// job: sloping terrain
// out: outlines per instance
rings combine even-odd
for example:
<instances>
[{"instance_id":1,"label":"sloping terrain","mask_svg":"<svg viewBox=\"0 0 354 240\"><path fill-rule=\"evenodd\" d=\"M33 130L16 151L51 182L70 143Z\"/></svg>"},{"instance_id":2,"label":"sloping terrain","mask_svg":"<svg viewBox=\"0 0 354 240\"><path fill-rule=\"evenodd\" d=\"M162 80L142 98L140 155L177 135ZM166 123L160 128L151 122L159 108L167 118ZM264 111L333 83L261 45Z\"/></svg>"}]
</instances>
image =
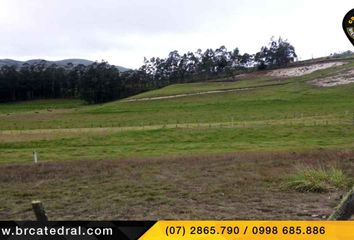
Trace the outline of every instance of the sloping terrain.
<instances>
[{"instance_id":1,"label":"sloping terrain","mask_svg":"<svg viewBox=\"0 0 354 240\"><path fill-rule=\"evenodd\" d=\"M350 63L347 61L332 61L328 62L323 62L317 63L315 62L307 65L277 69L255 73L244 73L232 78L225 78L224 81L212 81L200 83L177 84L170 86L161 89L140 94L123 101L133 101L137 100L141 101L152 100L166 99L196 95L210 94L214 94L237 91L250 90L257 88L271 87L278 85L283 85L294 82L290 80L294 77L299 77L311 74L312 73L318 71L340 66ZM345 73L336 72L332 74L326 79L314 77L313 83L314 83L318 86L322 86L320 82L328 82L325 86L334 86L352 83L352 65L342 68L347 69Z\"/></svg>"},{"instance_id":2,"label":"sloping terrain","mask_svg":"<svg viewBox=\"0 0 354 240\"><path fill-rule=\"evenodd\" d=\"M276 70L273 70L268 73L269 76L276 77L296 77L305 75L316 71L325 69L337 66L340 66L347 63L345 62L337 61L339 62L316 63L299 67L293 67Z\"/></svg>"},{"instance_id":3,"label":"sloping terrain","mask_svg":"<svg viewBox=\"0 0 354 240\"><path fill-rule=\"evenodd\" d=\"M316 86L325 87L331 87L339 85L344 85L352 83L354 83L354 69L352 69L336 75L323 78L319 78L312 81L312 83L316 85Z\"/></svg>"},{"instance_id":4,"label":"sloping terrain","mask_svg":"<svg viewBox=\"0 0 354 240\"><path fill-rule=\"evenodd\" d=\"M323 88L313 84L322 79L342 78L350 74L354 67L354 60L339 60L348 63L334 65L294 77L273 77L267 72L246 74L236 81L222 81L171 85L157 90L140 94L130 99L158 98L153 101L129 101L123 100L97 105L88 105L78 100L62 99L0 104L0 180L1 198L0 219L34 219L29 205L31 200L40 199L46 206L51 220L68 219L204 219L209 218L236 219L321 219L329 215L345 188L319 193L301 193L283 188L282 184L288 175L295 171L295 166L299 163L317 166L335 166L353 179L354 123L354 84L350 83ZM33 149L37 152L39 164L35 165L32 160ZM174 98L160 98L183 94Z\"/></svg>"},{"instance_id":5,"label":"sloping terrain","mask_svg":"<svg viewBox=\"0 0 354 240\"><path fill-rule=\"evenodd\" d=\"M20 61L9 59L0 59L0 67L5 66L15 66L16 68L20 68L25 64L33 65L34 64L45 63L46 66L51 66L49 65L56 64L57 66L64 67L68 67L69 62L70 63L74 66L81 64L86 66L91 64L95 62L94 61L83 59L67 59L55 61L51 61L42 59L33 59L25 61ZM116 66L119 70L123 72L128 70L130 69L120 66Z\"/></svg>"}]
</instances>

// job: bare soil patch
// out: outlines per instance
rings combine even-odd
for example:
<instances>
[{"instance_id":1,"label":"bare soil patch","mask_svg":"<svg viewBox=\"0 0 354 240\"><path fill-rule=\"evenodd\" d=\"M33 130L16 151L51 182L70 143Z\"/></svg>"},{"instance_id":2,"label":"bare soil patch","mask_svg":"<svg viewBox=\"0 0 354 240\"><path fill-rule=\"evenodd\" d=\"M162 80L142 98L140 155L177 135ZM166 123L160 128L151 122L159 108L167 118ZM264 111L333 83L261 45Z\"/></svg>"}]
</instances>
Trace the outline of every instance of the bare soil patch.
<instances>
[{"instance_id":1,"label":"bare soil patch","mask_svg":"<svg viewBox=\"0 0 354 240\"><path fill-rule=\"evenodd\" d=\"M334 76L323 78L322 78L311 81L311 83L317 86L324 87L330 87L347 84L354 83L354 70L350 70L348 71Z\"/></svg>"},{"instance_id":2,"label":"bare soil patch","mask_svg":"<svg viewBox=\"0 0 354 240\"><path fill-rule=\"evenodd\" d=\"M50 220L71 220L75 219L92 220L132 219L137 220L168 219L322 219L327 217L338 203L343 192L311 193L301 193L293 191L286 191L280 187L284 176L294 171L294 165L299 163L336 165L352 176L354 175L354 152L342 152L321 151L305 153L286 152L278 153L242 153L214 156L174 157L139 159L45 163L34 165L0 165L0 220L35 220L30 206L31 200L41 200L45 204Z\"/></svg>"},{"instance_id":3,"label":"bare soil patch","mask_svg":"<svg viewBox=\"0 0 354 240\"><path fill-rule=\"evenodd\" d=\"M279 69L270 71L267 75L275 77L296 77L306 75L318 70L321 70L326 69L332 67L340 66L344 64L346 64L346 62L327 62L325 63L321 63L313 64L305 66L287 68Z\"/></svg>"}]
</instances>

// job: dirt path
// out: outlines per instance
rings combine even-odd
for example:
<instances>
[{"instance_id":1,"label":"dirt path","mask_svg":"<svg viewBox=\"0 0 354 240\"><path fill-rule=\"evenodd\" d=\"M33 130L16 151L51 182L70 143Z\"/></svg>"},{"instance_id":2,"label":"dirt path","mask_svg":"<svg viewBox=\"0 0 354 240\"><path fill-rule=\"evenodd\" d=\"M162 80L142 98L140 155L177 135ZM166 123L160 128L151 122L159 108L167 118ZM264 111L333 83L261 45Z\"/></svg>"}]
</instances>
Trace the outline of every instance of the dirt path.
<instances>
[{"instance_id":1,"label":"dirt path","mask_svg":"<svg viewBox=\"0 0 354 240\"><path fill-rule=\"evenodd\" d=\"M289 82L284 82L282 83L270 84L254 86L239 88L224 89L207 91L192 93L181 94L162 96L152 97L138 98L128 99L120 101L121 102L129 102L144 101L159 100L166 99L170 99L182 97L193 96L210 94L214 94L232 92L244 91L251 90L259 88L274 86L285 85L291 83Z\"/></svg>"}]
</instances>

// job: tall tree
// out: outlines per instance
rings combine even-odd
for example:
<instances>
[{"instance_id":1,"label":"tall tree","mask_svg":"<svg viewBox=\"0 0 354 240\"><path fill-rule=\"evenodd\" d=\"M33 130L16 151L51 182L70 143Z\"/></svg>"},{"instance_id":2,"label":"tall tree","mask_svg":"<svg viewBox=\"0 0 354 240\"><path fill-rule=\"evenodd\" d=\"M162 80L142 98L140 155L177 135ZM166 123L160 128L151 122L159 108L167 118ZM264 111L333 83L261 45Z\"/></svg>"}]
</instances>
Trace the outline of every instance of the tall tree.
<instances>
[{"instance_id":1,"label":"tall tree","mask_svg":"<svg viewBox=\"0 0 354 240\"><path fill-rule=\"evenodd\" d=\"M271 66L269 67L276 66L285 66L294 61L297 56L295 52L295 48L286 40L282 40L281 36L280 38L276 41L272 38L271 37L271 42L269 43L269 47L262 47L260 52L256 53L255 58L259 65L259 68L263 68L266 66Z\"/></svg>"}]
</instances>

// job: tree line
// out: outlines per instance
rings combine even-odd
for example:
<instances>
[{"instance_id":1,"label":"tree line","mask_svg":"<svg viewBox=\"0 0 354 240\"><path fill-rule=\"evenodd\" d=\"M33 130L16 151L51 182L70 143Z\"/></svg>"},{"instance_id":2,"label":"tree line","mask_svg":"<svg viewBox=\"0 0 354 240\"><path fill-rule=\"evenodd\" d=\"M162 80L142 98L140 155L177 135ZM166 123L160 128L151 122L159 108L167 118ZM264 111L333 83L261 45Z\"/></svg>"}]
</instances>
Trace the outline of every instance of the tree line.
<instances>
[{"instance_id":1,"label":"tree line","mask_svg":"<svg viewBox=\"0 0 354 240\"><path fill-rule=\"evenodd\" d=\"M64 67L53 64L46 67L46 61L42 61L34 64L25 64L19 68L5 65L0 68L0 101L5 102L52 98L80 98L90 103L98 103L126 97L149 89L150 87L144 73L139 70L132 70L124 72L120 72L117 67L111 65L104 61L86 65L81 64L74 66L71 63Z\"/></svg>"},{"instance_id":2,"label":"tree line","mask_svg":"<svg viewBox=\"0 0 354 240\"><path fill-rule=\"evenodd\" d=\"M243 70L256 67L260 70L268 68L285 66L294 61L297 57L294 47L287 41L280 38L277 40L272 39L268 46L262 47L260 51L255 54L247 54L249 53L240 54L238 47L229 52L225 46L215 49L207 49L203 52L200 48L195 52L188 52L180 55L177 50L170 52L167 58L158 58L144 59L144 64L140 69L152 77L153 81L162 85L174 83L180 83L194 81L200 81L204 79L212 78L219 74L233 75L237 71Z\"/></svg>"},{"instance_id":3,"label":"tree line","mask_svg":"<svg viewBox=\"0 0 354 240\"><path fill-rule=\"evenodd\" d=\"M79 64L75 66L69 63L65 68L54 64L47 66L45 61L33 64L24 64L19 68L4 65L0 69L0 101L6 102L47 98L80 98L90 103L96 103L105 102L130 96L141 92L158 88L171 84L205 80L222 74L233 75L237 71L253 68L262 69L285 66L291 62L297 57L293 46L288 42L280 38L276 40L272 39L268 46L262 47L260 51L255 54L240 54L238 47L229 52L225 46L215 49L207 49L203 51L199 49L195 52L189 52L182 54L172 50L166 58L158 58L144 59L144 65L138 69L121 72L114 66L104 61L86 65Z\"/></svg>"}]
</instances>

